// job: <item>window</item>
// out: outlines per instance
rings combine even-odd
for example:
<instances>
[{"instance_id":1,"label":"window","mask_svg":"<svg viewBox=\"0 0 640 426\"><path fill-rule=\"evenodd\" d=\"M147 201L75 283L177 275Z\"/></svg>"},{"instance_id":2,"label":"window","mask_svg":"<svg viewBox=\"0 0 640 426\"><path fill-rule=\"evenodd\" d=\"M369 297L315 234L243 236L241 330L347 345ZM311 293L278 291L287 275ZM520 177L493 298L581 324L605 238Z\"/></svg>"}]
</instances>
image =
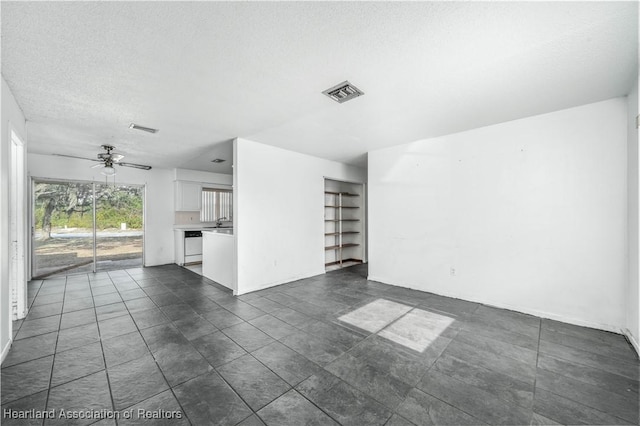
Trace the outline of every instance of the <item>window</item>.
<instances>
[{"instance_id":1,"label":"window","mask_svg":"<svg viewBox=\"0 0 640 426\"><path fill-rule=\"evenodd\" d=\"M233 194L231 190L210 188L203 188L201 193L202 199L202 204L200 216L201 222L213 222L219 220L227 220L231 221L233 218Z\"/></svg>"}]
</instances>

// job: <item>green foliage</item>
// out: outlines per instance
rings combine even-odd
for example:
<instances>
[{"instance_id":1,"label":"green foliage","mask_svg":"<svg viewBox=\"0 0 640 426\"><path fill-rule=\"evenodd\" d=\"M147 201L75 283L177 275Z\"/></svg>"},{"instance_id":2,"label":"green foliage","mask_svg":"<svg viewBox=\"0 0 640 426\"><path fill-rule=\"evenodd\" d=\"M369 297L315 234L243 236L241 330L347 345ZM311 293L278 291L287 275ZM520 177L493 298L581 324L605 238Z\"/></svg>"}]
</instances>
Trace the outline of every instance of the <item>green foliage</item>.
<instances>
[{"instance_id":1,"label":"green foliage","mask_svg":"<svg viewBox=\"0 0 640 426\"><path fill-rule=\"evenodd\" d=\"M35 194L35 207L34 212L36 227L41 229L46 212L46 204L52 202L55 206L50 216L51 226L55 228L93 228L93 196L91 184L73 183L36 183ZM120 228L121 223L126 223L127 229L142 229L143 201L143 188L123 185L106 185L98 184L96 188L96 214L97 228L101 230L109 228Z\"/></svg>"}]
</instances>

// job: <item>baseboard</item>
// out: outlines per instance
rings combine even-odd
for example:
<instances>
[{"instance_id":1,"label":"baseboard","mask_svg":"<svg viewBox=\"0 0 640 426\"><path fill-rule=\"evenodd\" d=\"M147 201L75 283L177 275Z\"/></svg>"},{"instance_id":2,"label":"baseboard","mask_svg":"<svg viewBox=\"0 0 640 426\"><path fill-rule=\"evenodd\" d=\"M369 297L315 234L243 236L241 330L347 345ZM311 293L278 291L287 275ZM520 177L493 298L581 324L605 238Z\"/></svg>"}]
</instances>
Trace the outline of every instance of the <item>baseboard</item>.
<instances>
[{"instance_id":1,"label":"baseboard","mask_svg":"<svg viewBox=\"0 0 640 426\"><path fill-rule=\"evenodd\" d=\"M9 339L5 346L2 350L0 358L0 363L1 365L4 361L7 355L8 354L12 344L12 339Z\"/></svg>"},{"instance_id":2,"label":"baseboard","mask_svg":"<svg viewBox=\"0 0 640 426\"><path fill-rule=\"evenodd\" d=\"M326 272L322 268L322 271L298 276L290 277L285 279L263 284L260 285L242 289L242 292L237 292L237 295L234 291L234 296L238 296L270 288L300 280L322 275Z\"/></svg>"},{"instance_id":3,"label":"baseboard","mask_svg":"<svg viewBox=\"0 0 640 426\"><path fill-rule=\"evenodd\" d=\"M640 350L639 345L637 340L633 335L631 331L627 328L626 328L622 330L622 331L629 341L634 348L638 356L640 357Z\"/></svg>"},{"instance_id":4,"label":"baseboard","mask_svg":"<svg viewBox=\"0 0 640 426\"><path fill-rule=\"evenodd\" d=\"M563 315L535 309L524 308L507 304L495 303L488 301L478 302L488 306L496 307L497 308L510 310L543 318L583 327L596 329L620 334L620 327L602 323L591 322Z\"/></svg>"},{"instance_id":5,"label":"baseboard","mask_svg":"<svg viewBox=\"0 0 640 426\"><path fill-rule=\"evenodd\" d=\"M505 309L538 317L579 326L597 329L615 333L621 335L621 330L619 326L582 320L564 315L536 309L519 306L511 305L487 299L477 298L471 298L457 294L452 294L436 293L432 291L427 291L423 289L395 283L382 277L368 276L367 280L379 282L384 284L397 286L434 294L441 296L453 298L502 309Z\"/></svg>"}]
</instances>

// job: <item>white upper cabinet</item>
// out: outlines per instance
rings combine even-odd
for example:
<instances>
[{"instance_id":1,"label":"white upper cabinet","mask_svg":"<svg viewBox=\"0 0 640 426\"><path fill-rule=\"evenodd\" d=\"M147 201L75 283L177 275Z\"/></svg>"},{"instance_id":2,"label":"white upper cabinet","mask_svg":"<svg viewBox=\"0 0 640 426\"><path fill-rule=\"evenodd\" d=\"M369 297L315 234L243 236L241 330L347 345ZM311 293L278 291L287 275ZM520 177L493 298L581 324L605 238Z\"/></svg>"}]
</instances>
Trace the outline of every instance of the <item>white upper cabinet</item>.
<instances>
[{"instance_id":1,"label":"white upper cabinet","mask_svg":"<svg viewBox=\"0 0 640 426\"><path fill-rule=\"evenodd\" d=\"M180 181L175 181L175 211L200 211L201 207L201 198L202 184L198 182Z\"/></svg>"}]
</instances>

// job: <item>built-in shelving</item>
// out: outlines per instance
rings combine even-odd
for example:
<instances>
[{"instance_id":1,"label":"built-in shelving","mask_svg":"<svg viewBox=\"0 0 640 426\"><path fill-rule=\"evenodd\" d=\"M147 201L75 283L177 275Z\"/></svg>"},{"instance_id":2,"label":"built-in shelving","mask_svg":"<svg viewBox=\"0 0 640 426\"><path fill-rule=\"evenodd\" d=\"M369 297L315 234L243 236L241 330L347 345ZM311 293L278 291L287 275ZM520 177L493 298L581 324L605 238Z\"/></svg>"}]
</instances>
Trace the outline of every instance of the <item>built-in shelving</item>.
<instances>
[{"instance_id":1,"label":"built-in shelving","mask_svg":"<svg viewBox=\"0 0 640 426\"><path fill-rule=\"evenodd\" d=\"M359 195L360 194L345 192L341 192L325 191L325 194L332 195L339 195L345 197L358 197Z\"/></svg>"},{"instance_id":2,"label":"built-in shelving","mask_svg":"<svg viewBox=\"0 0 640 426\"><path fill-rule=\"evenodd\" d=\"M325 267L346 266L347 264L362 263L364 258L363 238L364 226L363 200L364 189L363 185L325 179L325 219Z\"/></svg>"},{"instance_id":3,"label":"built-in shelving","mask_svg":"<svg viewBox=\"0 0 640 426\"><path fill-rule=\"evenodd\" d=\"M360 263L364 262L360 259L349 258L347 259L342 259L338 261L334 261L326 263L325 262L325 267L329 267L333 266L342 265L348 264L348 265Z\"/></svg>"}]
</instances>

